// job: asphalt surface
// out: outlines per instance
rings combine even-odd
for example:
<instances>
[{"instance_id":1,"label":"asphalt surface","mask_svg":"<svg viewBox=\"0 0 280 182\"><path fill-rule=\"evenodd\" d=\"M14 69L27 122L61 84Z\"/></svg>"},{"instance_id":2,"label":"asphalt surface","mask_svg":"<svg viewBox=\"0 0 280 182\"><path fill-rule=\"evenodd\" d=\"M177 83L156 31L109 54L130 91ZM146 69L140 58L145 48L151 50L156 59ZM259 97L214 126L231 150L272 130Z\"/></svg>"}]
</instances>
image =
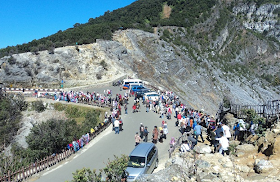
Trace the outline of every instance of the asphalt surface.
<instances>
[{"instance_id":1,"label":"asphalt surface","mask_svg":"<svg viewBox=\"0 0 280 182\"><path fill-rule=\"evenodd\" d=\"M156 145L159 151L159 167L155 172L164 168L164 165L169 156L168 152L170 139L173 137L178 138L180 134L177 127L175 127L175 123L174 112L171 120L161 119L158 114L151 112L145 112L146 108L141 104L140 112L132 113L133 98L129 98L128 115L124 115L124 110L122 107L122 113L121 117L123 120L123 131L116 135L112 129L112 125L111 125L97 137L81 150L65 161L38 174L30 179L28 181L49 182L49 181L56 182L71 181L73 177L72 173L84 167L92 169L101 169L105 167L109 159L114 160L114 155L119 156L122 154L128 155L134 148L135 143L134 138L136 132L139 132L140 122L147 126L150 133L148 142L151 142L153 128L156 126L160 127L163 120L167 121L169 133L166 140L161 143L158 142ZM103 93L105 88L112 90L113 97L117 93L122 93L122 96L125 91L120 91L121 88L105 85L93 88L88 88L72 89L74 90L78 90Z\"/></svg>"}]
</instances>

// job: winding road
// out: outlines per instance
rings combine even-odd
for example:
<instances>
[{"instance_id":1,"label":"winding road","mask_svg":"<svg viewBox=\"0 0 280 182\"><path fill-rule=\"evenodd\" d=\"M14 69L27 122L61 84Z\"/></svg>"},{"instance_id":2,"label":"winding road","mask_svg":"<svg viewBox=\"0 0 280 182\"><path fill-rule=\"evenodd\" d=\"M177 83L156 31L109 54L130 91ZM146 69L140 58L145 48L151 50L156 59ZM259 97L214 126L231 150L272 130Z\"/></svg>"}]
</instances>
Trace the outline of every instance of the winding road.
<instances>
[{"instance_id":1,"label":"winding road","mask_svg":"<svg viewBox=\"0 0 280 182\"><path fill-rule=\"evenodd\" d=\"M135 145L134 138L135 133L139 130L140 123L144 123L144 126L148 126L148 130L150 131L148 142L151 142L152 130L154 126L161 126L162 120L159 115L153 112L145 112L145 109L141 103L141 112L132 113L132 108L133 98L130 98L128 108L128 115L124 115L124 110L122 110L123 128L124 130L119 133L121 134L115 134L112 130L112 126L110 126L98 136L82 149L68 159L32 177L27 181L46 182L50 181L55 182L71 181L73 177L72 173L84 167L92 169L101 169L105 167L109 159L114 160L114 155L119 156L122 154L128 155L133 150ZM172 137L178 138L180 136L180 132L178 132L178 127L175 127L175 119L173 115L171 120L163 119L167 121L169 133L163 143L157 143L156 145L159 151L159 166L154 172L164 168L164 165L168 157L169 142ZM118 87L108 86L110 85L106 85L93 88L81 88L78 90L103 93L104 89L108 89L112 90L113 94L120 93L124 94L124 91L120 91Z\"/></svg>"}]
</instances>

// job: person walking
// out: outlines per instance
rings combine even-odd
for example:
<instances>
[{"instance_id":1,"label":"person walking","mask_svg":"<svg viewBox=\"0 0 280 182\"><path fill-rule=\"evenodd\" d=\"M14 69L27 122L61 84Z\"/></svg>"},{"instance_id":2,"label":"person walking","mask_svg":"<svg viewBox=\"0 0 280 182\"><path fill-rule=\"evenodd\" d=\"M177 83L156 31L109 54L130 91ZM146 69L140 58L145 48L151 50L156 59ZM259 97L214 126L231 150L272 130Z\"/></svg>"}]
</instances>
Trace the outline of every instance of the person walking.
<instances>
[{"instance_id":1,"label":"person walking","mask_svg":"<svg viewBox=\"0 0 280 182\"><path fill-rule=\"evenodd\" d=\"M193 149L196 144L197 144L197 140L190 135L190 133L187 133L187 140L192 143L191 144L190 148Z\"/></svg>"},{"instance_id":2,"label":"person walking","mask_svg":"<svg viewBox=\"0 0 280 182\"><path fill-rule=\"evenodd\" d=\"M135 146L136 146L140 143L141 139L139 135L138 136L138 132L136 132L135 139Z\"/></svg>"},{"instance_id":3,"label":"person walking","mask_svg":"<svg viewBox=\"0 0 280 182\"><path fill-rule=\"evenodd\" d=\"M119 119L119 131L122 131L123 129L123 122L120 116Z\"/></svg>"},{"instance_id":4,"label":"person walking","mask_svg":"<svg viewBox=\"0 0 280 182\"><path fill-rule=\"evenodd\" d=\"M194 133L196 137L196 140L198 140L198 136L200 136L202 140L202 143L204 143L204 140L202 134L202 127L200 122L199 124L194 127Z\"/></svg>"},{"instance_id":5,"label":"person walking","mask_svg":"<svg viewBox=\"0 0 280 182\"><path fill-rule=\"evenodd\" d=\"M147 126L145 126L144 133L145 139L144 137L144 142L147 142L148 140L148 135L149 133L147 129Z\"/></svg>"},{"instance_id":6,"label":"person walking","mask_svg":"<svg viewBox=\"0 0 280 182\"><path fill-rule=\"evenodd\" d=\"M155 145L157 143L158 137L158 131L157 126L154 126L153 135L153 141L152 141Z\"/></svg>"},{"instance_id":7,"label":"person walking","mask_svg":"<svg viewBox=\"0 0 280 182\"><path fill-rule=\"evenodd\" d=\"M127 115L128 114L127 109L127 104L124 105L125 115Z\"/></svg>"},{"instance_id":8,"label":"person walking","mask_svg":"<svg viewBox=\"0 0 280 182\"><path fill-rule=\"evenodd\" d=\"M222 122L222 127L224 136L229 140L231 137L230 129L226 124L226 122Z\"/></svg>"},{"instance_id":9,"label":"person walking","mask_svg":"<svg viewBox=\"0 0 280 182\"><path fill-rule=\"evenodd\" d=\"M149 112L150 105L148 99L146 102L146 112Z\"/></svg>"},{"instance_id":10,"label":"person walking","mask_svg":"<svg viewBox=\"0 0 280 182\"><path fill-rule=\"evenodd\" d=\"M116 121L115 119L114 124L115 134L119 134L119 121L116 117Z\"/></svg>"},{"instance_id":11,"label":"person walking","mask_svg":"<svg viewBox=\"0 0 280 182\"><path fill-rule=\"evenodd\" d=\"M143 124L141 122L140 125L140 129L139 127L140 134L140 138L143 139L144 135L144 131L145 129Z\"/></svg>"},{"instance_id":12,"label":"person walking","mask_svg":"<svg viewBox=\"0 0 280 182\"><path fill-rule=\"evenodd\" d=\"M227 153L228 156L228 151L229 143L228 138L227 140L226 135L225 137L223 131L221 134L221 138L219 138L219 153L223 155L225 154L223 153Z\"/></svg>"},{"instance_id":13,"label":"person walking","mask_svg":"<svg viewBox=\"0 0 280 182\"><path fill-rule=\"evenodd\" d=\"M163 125L163 136L165 140L167 138L168 130L167 126L167 122L165 121Z\"/></svg>"},{"instance_id":14,"label":"person walking","mask_svg":"<svg viewBox=\"0 0 280 182\"><path fill-rule=\"evenodd\" d=\"M233 128L234 132L234 140L236 140L237 139L238 141L240 132L240 126L238 122L236 122Z\"/></svg>"}]
</instances>

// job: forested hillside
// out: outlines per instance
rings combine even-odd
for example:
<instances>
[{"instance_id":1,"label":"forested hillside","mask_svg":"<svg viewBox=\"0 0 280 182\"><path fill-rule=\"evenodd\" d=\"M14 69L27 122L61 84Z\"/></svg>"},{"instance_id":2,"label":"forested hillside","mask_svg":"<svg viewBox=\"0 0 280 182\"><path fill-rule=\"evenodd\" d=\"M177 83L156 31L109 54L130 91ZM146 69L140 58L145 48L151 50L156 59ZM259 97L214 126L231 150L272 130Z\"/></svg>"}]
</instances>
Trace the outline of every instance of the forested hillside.
<instances>
[{"instance_id":1,"label":"forested hillside","mask_svg":"<svg viewBox=\"0 0 280 182\"><path fill-rule=\"evenodd\" d=\"M108 11L104 13L104 15L94 19L90 17L87 24L75 23L73 27L63 31L60 30L56 33L50 36L38 40L34 40L26 44L9 47L0 50L0 57L16 53L31 52L35 52L45 50L49 50L51 53L54 48L70 45L94 43L98 39L103 39L110 40L113 32L121 28L124 29L131 28L140 29L151 32L153 31L152 27L170 25L175 26L190 27L203 19L206 19L209 14L210 9L215 5L216 1L214 0L199 0L199 4L197 0L154 0L139 0L126 7L112 11L113 12ZM165 17L162 13L162 9L165 4L171 7L172 11L169 17Z\"/></svg>"}]
</instances>

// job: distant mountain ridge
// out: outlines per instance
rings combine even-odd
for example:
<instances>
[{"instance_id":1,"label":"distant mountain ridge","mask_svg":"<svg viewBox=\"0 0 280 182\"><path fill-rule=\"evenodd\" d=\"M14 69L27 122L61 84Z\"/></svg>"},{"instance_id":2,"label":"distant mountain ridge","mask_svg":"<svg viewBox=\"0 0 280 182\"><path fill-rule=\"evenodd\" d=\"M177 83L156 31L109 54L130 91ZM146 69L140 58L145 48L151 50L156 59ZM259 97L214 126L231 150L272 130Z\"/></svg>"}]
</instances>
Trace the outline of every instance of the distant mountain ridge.
<instances>
[{"instance_id":1,"label":"distant mountain ridge","mask_svg":"<svg viewBox=\"0 0 280 182\"><path fill-rule=\"evenodd\" d=\"M140 29L146 31L151 32L153 31L153 27L170 25L175 26L192 26L195 22L196 17L203 11L208 12L211 7L215 5L215 0L201 0L198 5L196 0L183 1L169 0L168 1L162 0L139 0L123 8L118 9L111 12L110 11L106 11L103 16L98 17L94 19L90 17L87 24L74 23L73 28L70 28L64 31L59 30L57 33L41 39L32 41L26 44L19 45L5 48L6 49L0 49L0 57L6 56L10 54L28 52L35 52L45 50L52 51L54 48L78 44L79 45L83 44L94 43L98 39L110 40L113 32L121 28L125 29L130 28ZM162 15L164 5L172 6L172 12L170 18L165 18ZM181 18L185 15L187 20Z\"/></svg>"}]
</instances>

